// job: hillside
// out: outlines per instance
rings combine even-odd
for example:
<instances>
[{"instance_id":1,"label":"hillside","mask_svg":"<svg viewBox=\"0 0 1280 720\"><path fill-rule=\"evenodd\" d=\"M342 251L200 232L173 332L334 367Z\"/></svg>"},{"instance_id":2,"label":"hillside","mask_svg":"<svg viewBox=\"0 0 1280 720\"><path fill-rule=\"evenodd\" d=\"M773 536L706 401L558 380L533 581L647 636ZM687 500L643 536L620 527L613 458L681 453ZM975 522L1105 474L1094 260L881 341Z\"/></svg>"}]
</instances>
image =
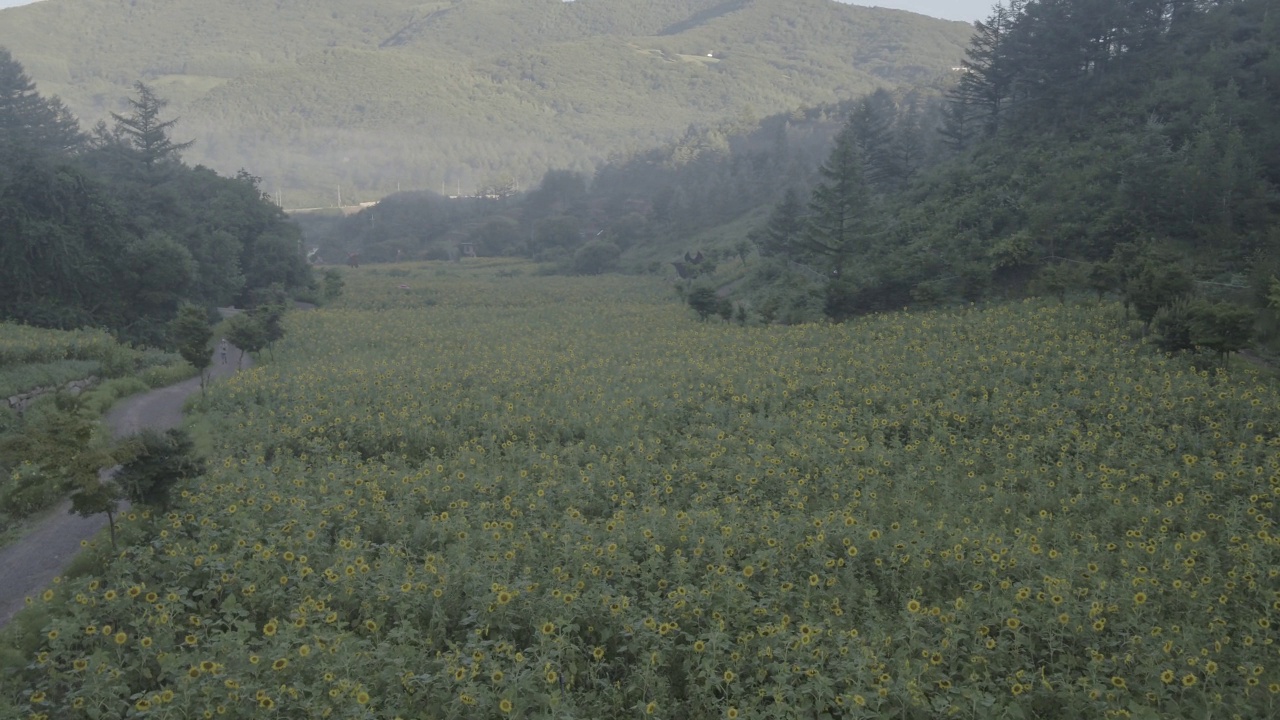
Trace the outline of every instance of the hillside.
<instances>
[{"instance_id":1,"label":"hillside","mask_svg":"<svg viewBox=\"0 0 1280 720\"><path fill-rule=\"evenodd\" d=\"M713 125L726 117L757 116L846 99L882 86L892 87L934 79L956 64L971 34L968 26L904 12L846 5L829 0L671 0L639 4L622 0L539 1L463 0L422 4L389 0L353 5L328 0L266 4L234 1L48 0L3 12L0 40L25 67L45 95L59 95L87 126L117 109L135 81L144 80L171 102L169 112L183 118L176 136L200 139L187 158L228 173L244 166L291 205L331 201L339 183L350 198L379 196L400 187L470 189L505 178L530 184L551 166L588 170L610 154L671 140L692 125Z\"/></svg>"}]
</instances>

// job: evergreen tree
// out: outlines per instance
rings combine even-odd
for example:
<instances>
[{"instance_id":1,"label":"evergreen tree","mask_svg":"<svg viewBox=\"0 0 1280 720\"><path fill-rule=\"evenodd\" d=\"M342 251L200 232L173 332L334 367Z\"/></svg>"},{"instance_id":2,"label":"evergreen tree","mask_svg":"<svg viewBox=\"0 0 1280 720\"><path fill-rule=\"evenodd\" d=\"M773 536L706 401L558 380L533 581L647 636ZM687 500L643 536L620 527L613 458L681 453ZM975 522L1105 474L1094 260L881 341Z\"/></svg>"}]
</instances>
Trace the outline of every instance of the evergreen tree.
<instances>
[{"instance_id":1,"label":"evergreen tree","mask_svg":"<svg viewBox=\"0 0 1280 720\"><path fill-rule=\"evenodd\" d=\"M14 59L6 49L0 47L0 166L14 162L18 156L65 154L81 146L85 139L76 120L57 97L47 99L40 96L34 83L26 74L22 65Z\"/></svg>"},{"instance_id":2,"label":"evergreen tree","mask_svg":"<svg viewBox=\"0 0 1280 720\"><path fill-rule=\"evenodd\" d=\"M953 154L960 153L968 149L979 135L975 118L977 106L971 99L955 94L951 94L942 109L938 133L943 139L943 146Z\"/></svg>"},{"instance_id":3,"label":"evergreen tree","mask_svg":"<svg viewBox=\"0 0 1280 720\"><path fill-rule=\"evenodd\" d=\"M129 240L123 219L111 199L109 189L73 165L32 161L19 165L6 182L0 181L0 317L47 327L71 328L87 324L103 324L116 327L138 312L125 302L116 284Z\"/></svg>"},{"instance_id":4,"label":"evergreen tree","mask_svg":"<svg viewBox=\"0 0 1280 720\"><path fill-rule=\"evenodd\" d=\"M895 190L905 178L906 170L899 167L896 152L895 122L897 111L893 97L883 88L859 99L849 117L848 126L855 146L864 164L863 173L869 187L882 194Z\"/></svg>"},{"instance_id":5,"label":"evergreen tree","mask_svg":"<svg viewBox=\"0 0 1280 720\"><path fill-rule=\"evenodd\" d=\"M160 115L169 102L158 97L150 86L140 81L134 85L138 98L128 98L128 102L131 112L126 115L111 113L115 123L114 133L133 149L135 158L141 163L146 177L155 180L161 167L180 162L180 152L193 145L194 141L175 143L170 137L169 132L179 119L162 120Z\"/></svg>"},{"instance_id":6,"label":"evergreen tree","mask_svg":"<svg viewBox=\"0 0 1280 720\"><path fill-rule=\"evenodd\" d=\"M1248 308L1232 303L1218 303L1202 302L1191 317L1190 330L1191 341L1197 346L1211 350L1218 354L1225 364L1230 354L1248 347L1252 338L1256 315Z\"/></svg>"},{"instance_id":7,"label":"evergreen tree","mask_svg":"<svg viewBox=\"0 0 1280 720\"><path fill-rule=\"evenodd\" d=\"M1145 326L1149 328L1154 316L1160 308L1188 295L1195 289L1194 280L1190 273L1167 252L1155 251L1148 254L1143 260L1136 275L1127 282L1124 289L1126 301L1132 305Z\"/></svg>"},{"instance_id":8,"label":"evergreen tree","mask_svg":"<svg viewBox=\"0 0 1280 720\"><path fill-rule=\"evenodd\" d=\"M809 205L810 211L801 245L807 250L827 259L834 274L840 276L852 255L867 242L871 208L870 191L865 176L865 162L857 142L856 125L849 121L836 137L834 148L826 161L819 169L821 181L813 191Z\"/></svg>"},{"instance_id":9,"label":"evergreen tree","mask_svg":"<svg viewBox=\"0 0 1280 720\"><path fill-rule=\"evenodd\" d=\"M805 228L804 207L795 188L788 187L782 199L773 209L764 228L760 234L759 251L762 256L789 256L799 251L799 243Z\"/></svg>"},{"instance_id":10,"label":"evergreen tree","mask_svg":"<svg viewBox=\"0 0 1280 720\"><path fill-rule=\"evenodd\" d=\"M950 129L954 137L967 136L971 121L986 136L994 135L1000 129L1005 107L1011 95L1015 73L1014 61L1010 54L1011 49L1009 35L1022 10L1022 2L1016 0L1008 7L998 1L987 20L974 22L975 33L961 63L962 73L957 85L951 92L952 104L958 106L951 111L952 121L961 124Z\"/></svg>"}]
</instances>

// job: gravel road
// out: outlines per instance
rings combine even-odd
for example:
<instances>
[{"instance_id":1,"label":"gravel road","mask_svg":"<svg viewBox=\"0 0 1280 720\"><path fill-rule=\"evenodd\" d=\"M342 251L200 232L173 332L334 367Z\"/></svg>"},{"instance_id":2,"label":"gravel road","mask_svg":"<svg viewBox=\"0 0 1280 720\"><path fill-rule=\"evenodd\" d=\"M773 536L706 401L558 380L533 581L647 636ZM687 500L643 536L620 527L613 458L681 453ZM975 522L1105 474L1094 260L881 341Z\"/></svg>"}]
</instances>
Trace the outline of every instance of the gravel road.
<instances>
[{"instance_id":1,"label":"gravel road","mask_svg":"<svg viewBox=\"0 0 1280 720\"><path fill-rule=\"evenodd\" d=\"M107 517L102 514L84 518L70 513L70 501L65 499L55 512L49 514L21 539L0 550L0 627L6 625L25 605L27 597L34 597L51 584L81 549L81 542L90 539L107 525ZM179 426L182 419L182 407L188 397L200 390L199 377L173 385L132 396L116 404L101 420L111 428L113 437L120 438L146 428L167 429ZM211 371L211 380L227 377L237 371L236 360L240 354L235 348L228 348L227 363L223 363L216 350ZM242 362L246 367L251 363L247 354Z\"/></svg>"}]
</instances>

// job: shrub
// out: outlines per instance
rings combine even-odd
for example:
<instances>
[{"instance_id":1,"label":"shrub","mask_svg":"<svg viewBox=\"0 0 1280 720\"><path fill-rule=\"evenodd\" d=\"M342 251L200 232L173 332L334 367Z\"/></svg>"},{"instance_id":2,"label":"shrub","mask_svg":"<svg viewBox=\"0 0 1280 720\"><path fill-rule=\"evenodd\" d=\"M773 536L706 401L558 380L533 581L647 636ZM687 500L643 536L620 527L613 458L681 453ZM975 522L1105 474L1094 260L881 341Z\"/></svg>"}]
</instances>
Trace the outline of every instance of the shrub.
<instances>
[{"instance_id":1,"label":"shrub","mask_svg":"<svg viewBox=\"0 0 1280 720\"><path fill-rule=\"evenodd\" d=\"M128 499L135 504L144 504L163 509L168 507L170 490L177 481L195 476L204 470L202 462L194 456L192 439L182 429L172 429L165 431L145 430L126 442L124 450L129 455L113 478Z\"/></svg>"}]
</instances>

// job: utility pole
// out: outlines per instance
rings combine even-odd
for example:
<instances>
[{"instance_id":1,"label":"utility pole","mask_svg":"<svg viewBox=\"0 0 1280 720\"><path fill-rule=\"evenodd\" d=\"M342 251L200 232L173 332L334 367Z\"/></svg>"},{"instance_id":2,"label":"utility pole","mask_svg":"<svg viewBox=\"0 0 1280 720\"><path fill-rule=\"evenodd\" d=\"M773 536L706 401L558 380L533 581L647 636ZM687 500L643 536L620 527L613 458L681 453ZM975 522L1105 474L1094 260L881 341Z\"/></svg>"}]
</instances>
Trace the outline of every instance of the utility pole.
<instances>
[{"instance_id":1,"label":"utility pole","mask_svg":"<svg viewBox=\"0 0 1280 720\"><path fill-rule=\"evenodd\" d=\"M339 183L337 189L338 207L340 208L343 206L341 192L341 188Z\"/></svg>"}]
</instances>

